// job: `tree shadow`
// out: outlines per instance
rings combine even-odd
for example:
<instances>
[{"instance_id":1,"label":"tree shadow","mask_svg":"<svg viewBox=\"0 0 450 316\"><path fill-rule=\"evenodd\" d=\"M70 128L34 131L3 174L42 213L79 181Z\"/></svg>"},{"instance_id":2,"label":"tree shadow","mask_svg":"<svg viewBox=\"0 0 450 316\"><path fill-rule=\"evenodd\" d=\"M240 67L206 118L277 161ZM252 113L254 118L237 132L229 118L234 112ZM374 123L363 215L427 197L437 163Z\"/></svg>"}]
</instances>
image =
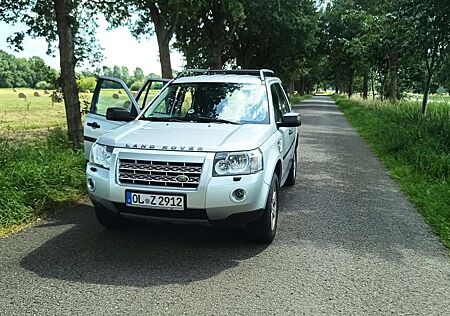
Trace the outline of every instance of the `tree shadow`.
<instances>
[{"instance_id":1,"label":"tree shadow","mask_svg":"<svg viewBox=\"0 0 450 316\"><path fill-rule=\"evenodd\" d=\"M188 226L164 224L159 225L143 224L123 231L108 231L97 224L92 206L81 204L63 212L53 219L35 227L34 229L59 226L63 232L30 253L21 262L21 266L43 277L83 283L145 287L169 284L182 284L210 278L226 270L237 266L239 261L254 257L267 247L247 241L243 232L230 229L223 229L194 225ZM65 226L70 224L71 228L64 230Z\"/></svg>"}]
</instances>

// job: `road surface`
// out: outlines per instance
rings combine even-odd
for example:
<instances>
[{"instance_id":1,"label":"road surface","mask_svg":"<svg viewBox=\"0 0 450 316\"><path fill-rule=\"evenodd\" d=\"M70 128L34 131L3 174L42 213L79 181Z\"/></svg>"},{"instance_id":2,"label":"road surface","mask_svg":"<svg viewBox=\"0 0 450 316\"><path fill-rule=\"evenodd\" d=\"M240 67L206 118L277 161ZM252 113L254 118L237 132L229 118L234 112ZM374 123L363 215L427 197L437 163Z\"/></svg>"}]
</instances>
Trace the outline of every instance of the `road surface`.
<instances>
[{"instance_id":1,"label":"road surface","mask_svg":"<svg viewBox=\"0 0 450 316\"><path fill-rule=\"evenodd\" d=\"M65 210L54 218L40 223L18 234L0 241L0 315L104 314L240 315L316 315L385 314L450 315L450 261L447 251L388 175L385 169L328 97L315 97L295 107L303 116L299 154L299 172L296 186L282 190L278 233L273 244L268 247L251 244L241 233L231 230L184 226L145 226L134 230L118 232L106 231L96 223L91 205L87 202Z\"/></svg>"}]
</instances>

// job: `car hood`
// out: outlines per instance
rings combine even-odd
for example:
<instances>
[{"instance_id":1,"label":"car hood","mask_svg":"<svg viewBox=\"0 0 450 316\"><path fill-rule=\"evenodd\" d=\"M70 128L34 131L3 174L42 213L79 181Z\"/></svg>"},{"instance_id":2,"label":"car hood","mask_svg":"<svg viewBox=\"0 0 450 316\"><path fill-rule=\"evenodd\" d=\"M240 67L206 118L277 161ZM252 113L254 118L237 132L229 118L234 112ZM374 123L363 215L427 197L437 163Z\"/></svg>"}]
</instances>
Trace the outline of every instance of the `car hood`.
<instances>
[{"instance_id":1,"label":"car hood","mask_svg":"<svg viewBox=\"0 0 450 316\"><path fill-rule=\"evenodd\" d=\"M272 125L254 124L245 124L241 125L212 123L176 122L152 122L137 120L109 132L100 137L98 142L105 145L116 147L142 149L147 149L177 151L202 151L207 152L252 150L258 147L264 143L274 131Z\"/></svg>"}]
</instances>

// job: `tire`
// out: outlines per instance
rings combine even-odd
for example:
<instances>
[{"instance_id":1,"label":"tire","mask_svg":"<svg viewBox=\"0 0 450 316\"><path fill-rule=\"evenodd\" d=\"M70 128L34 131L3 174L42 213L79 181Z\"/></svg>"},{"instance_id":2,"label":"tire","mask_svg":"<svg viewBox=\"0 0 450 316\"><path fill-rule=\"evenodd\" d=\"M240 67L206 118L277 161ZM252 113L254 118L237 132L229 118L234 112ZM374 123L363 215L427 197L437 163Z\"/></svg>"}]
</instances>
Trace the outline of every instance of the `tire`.
<instances>
[{"instance_id":1,"label":"tire","mask_svg":"<svg viewBox=\"0 0 450 316\"><path fill-rule=\"evenodd\" d=\"M271 244L276 234L277 225L278 219L278 214L279 182L277 174L274 174L272 180L264 212L263 214L257 221L249 223L247 226L247 232L250 239L256 242L264 244Z\"/></svg>"},{"instance_id":2,"label":"tire","mask_svg":"<svg viewBox=\"0 0 450 316\"><path fill-rule=\"evenodd\" d=\"M108 229L119 229L128 227L132 224L129 220L124 218L119 215L115 215L110 211L106 210L104 207L100 206L95 206L95 212L98 222L103 226Z\"/></svg>"},{"instance_id":3,"label":"tire","mask_svg":"<svg viewBox=\"0 0 450 316\"><path fill-rule=\"evenodd\" d=\"M285 183L287 186L291 186L295 184L296 180L297 170L297 148L295 148L294 153L293 162L290 169L288 176Z\"/></svg>"}]
</instances>

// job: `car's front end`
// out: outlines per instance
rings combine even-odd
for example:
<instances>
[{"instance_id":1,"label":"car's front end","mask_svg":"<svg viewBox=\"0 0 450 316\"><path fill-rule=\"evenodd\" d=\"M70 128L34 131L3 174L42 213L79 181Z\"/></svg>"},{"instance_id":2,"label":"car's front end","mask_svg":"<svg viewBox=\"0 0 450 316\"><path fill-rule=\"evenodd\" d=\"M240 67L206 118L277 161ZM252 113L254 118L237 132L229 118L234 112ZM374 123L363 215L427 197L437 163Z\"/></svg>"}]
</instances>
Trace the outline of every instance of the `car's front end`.
<instances>
[{"instance_id":1,"label":"car's front end","mask_svg":"<svg viewBox=\"0 0 450 316\"><path fill-rule=\"evenodd\" d=\"M93 203L122 216L160 221L209 223L218 224L244 224L255 219L265 207L269 184L264 181L263 158L260 150L233 152L194 152L128 148L110 148L96 143L92 151L92 157L87 168L87 179L89 192Z\"/></svg>"}]
</instances>

